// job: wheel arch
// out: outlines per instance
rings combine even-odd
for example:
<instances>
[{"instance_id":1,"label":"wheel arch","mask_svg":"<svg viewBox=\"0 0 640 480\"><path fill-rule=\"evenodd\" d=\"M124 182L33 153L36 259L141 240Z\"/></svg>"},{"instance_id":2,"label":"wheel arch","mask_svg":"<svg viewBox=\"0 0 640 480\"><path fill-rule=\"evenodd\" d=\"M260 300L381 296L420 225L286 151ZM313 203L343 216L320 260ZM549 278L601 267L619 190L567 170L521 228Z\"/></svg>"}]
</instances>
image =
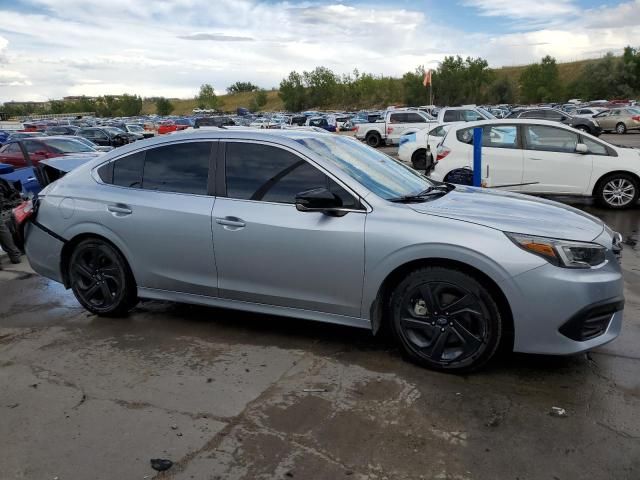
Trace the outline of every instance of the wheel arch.
<instances>
[{"instance_id":1,"label":"wheel arch","mask_svg":"<svg viewBox=\"0 0 640 480\"><path fill-rule=\"evenodd\" d=\"M71 256L76 246L85 240L94 239L103 241L111 246L122 256L126 263L126 267L134 282L137 285L136 277L132 270L131 263L127 255L119 246L110 239L101 234L92 232L84 232L76 235L66 242L65 243L62 249L60 259L60 271L65 288L70 288L69 272L68 269Z\"/></svg>"},{"instance_id":2,"label":"wheel arch","mask_svg":"<svg viewBox=\"0 0 640 480\"><path fill-rule=\"evenodd\" d=\"M616 171L611 171L601 175L595 183L592 192L592 196L596 196L598 190L601 186L603 182L605 182L608 178L617 174L623 174L628 175L634 178L638 185L640 186L640 176L633 172L626 170L614 170Z\"/></svg>"},{"instance_id":3,"label":"wheel arch","mask_svg":"<svg viewBox=\"0 0 640 480\"><path fill-rule=\"evenodd\" d=\"M376 296L370 307L370 319L374 336L381 328L385 328L387 306L393 290L402 280L409 273L420 268L431 267L442 267L455 269L463 272L478 280L491 293L499 308L505 322L505 329L503 343L503 348L513 350L514 333L515 329L513 311L505 293L496 280L479 268L463 261L440 257L435 258L424 258L408 261L394 268L384 279L380 285Z\"/></svg>"}]
</instances>

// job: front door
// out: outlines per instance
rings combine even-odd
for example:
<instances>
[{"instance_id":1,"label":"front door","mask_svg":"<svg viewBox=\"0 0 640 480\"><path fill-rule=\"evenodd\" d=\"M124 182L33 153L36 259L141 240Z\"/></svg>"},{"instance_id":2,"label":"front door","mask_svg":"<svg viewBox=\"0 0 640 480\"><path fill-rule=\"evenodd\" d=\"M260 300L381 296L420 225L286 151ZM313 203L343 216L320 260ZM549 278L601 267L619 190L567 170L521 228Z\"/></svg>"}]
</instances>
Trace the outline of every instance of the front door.
<instances>
[{"instance_id":1,"label":"front door","mask_svg":"<svg viewBox=\"0 0 640 480\"><path fill-rule=\"evenodd\" d=\"M317 212L300 212L294 207L296 193L324 186L341 198L345 207L359 209L359 202L355 196L305 159L290 151L275 146L259 143L229 141L226 145L225 166L225 181L226 198L218 197L213 211L214 246L218 271L220 296L230 299L351 316L360 316L364 267L364 232L366 211L351 212L339 217Z\"/></svg>"},{"instance_id":2,"label":"front door","mask_svg":"<svg viewBox=\"0 0 640 480\"><path fill-rule=\"evenodd\" d=\"M540 125L524 125L524 170L523 183L528 184L523 186L523 192L567 194L582 194L585 190L590 181L593 164L593 156L590 154L576 153L576 147L580 140L579 133L562 128Z\"/></svg>"}]
</instances>

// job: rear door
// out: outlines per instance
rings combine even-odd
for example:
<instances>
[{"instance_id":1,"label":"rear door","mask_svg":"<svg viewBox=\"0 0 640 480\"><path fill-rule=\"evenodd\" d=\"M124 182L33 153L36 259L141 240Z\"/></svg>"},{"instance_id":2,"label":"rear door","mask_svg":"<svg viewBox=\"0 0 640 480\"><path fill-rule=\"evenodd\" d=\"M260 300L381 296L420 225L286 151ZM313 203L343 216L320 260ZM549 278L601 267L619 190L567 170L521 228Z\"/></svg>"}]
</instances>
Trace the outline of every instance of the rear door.
<instances>
[{"instance_id":1,"label":"rear door","mask_svg":"<svg viewBox=\"0 0 640 480\"><path fill-rule=\"evenodd\" d=\"M483 128L483 145L482 152L483 178L487 178L490 186L497 187L512 191L520 191L523 174L523 152L521 145L519 130L516 125L500 124L496 125L488 125Z\"/></svg>"},{"instance_id":2,"label":"rear door","mask_svg":"<svg viewBox=\"0 0 640 480\"><path fill-rule=\"evenodd\" d=\"M360 315L364 269L364 231L366 214L357 197L311 162L292 151L280 146L258 142L228 141L226 145L226 158L224 162L224 182L218 186L226 194L218 196L214 209L214 244L219 277L220 296L230 299L358 317ZM342 216L330 216L320 212L300 212L295 207L296 193L324 186L343 200L343 206L359 210Z\"/></svg>"},{"instance_id":3,"label":"rear door","mask_svg":"<svg viewBox=\"0 0 640 480\"><path fill-rule=\"evenodd\" d=\"M578 133L564 128L541 125L522 125L524 145L524 170L523 183L530 183L521 188L525 192L568 194L580 194L584 192L591 178L593 163L593 155L576 153L576 146L581 138Z\"/></svg>"},{"instance_id":4,"label":"rear door","mask_svg":"<svg viewBox=\"0 0 640 480\"><path fill-rule=\"evenodd\" d=\"M91 198L101 204L102 216L97 221L116 234L126 248L138 285L143 288L209 296L217 296L217 274L213 249L211 216L215 198L211 195L215 174L213 165L217 142L207 141L192 141L156 147L130 154L100 168L99 175L107 184L91 192Z\"/></svg>"}]
</instances>

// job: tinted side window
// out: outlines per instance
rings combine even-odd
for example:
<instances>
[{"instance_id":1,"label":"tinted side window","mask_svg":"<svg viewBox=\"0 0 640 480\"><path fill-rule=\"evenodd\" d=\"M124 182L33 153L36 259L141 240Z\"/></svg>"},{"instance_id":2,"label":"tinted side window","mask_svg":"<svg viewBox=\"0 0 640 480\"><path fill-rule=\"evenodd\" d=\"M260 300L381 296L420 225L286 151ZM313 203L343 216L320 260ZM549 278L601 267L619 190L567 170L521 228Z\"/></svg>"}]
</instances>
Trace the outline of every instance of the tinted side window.
<instances>
[{"instance_id":1,"label":"tinted side window","mask_svg":"<svg viewBox=\"0 0 640 480\"><path fill-rule=\"evenodd\" d=\"M48 151L46 147L43 143L34 141L33 141L28 140L23 142L24 145L28 153L44 152Z\"/></svg>"},{"instance_id":2,"label":"tinted side window","mask_svg":"<svg viewBox=\"0 0 640 480\"><path fill-rule=\"evenodd\" d=\"M293 204L298 193L308 190L321 187L327 188L341 198L345 207L354 207L356 202L352 196L323 173L300 157L280 148L265 145L233 142L226 145L226 174L227 196L232 198Z\"/></svg>"},{"instance_id":3,"label":"tinted side window","mask_svg":"<svg viewBox=\"0 0 640 480\"><path fill-rule=\"evenodd\" d=\"M540 119L544 119L544 112L542 112L538 110L530 110L532 111L527 111L523 112L520 116L520 118Z\"/></svg>"},{"instance_id":4,"label":"tinted side window","mask_svg":"<svg viewBox=\"0 0 640 480\"><path fill-rule=\"evenodd\" d=\"M570 131L563 129L545 126L535 125L525 125L525 133L528 150L532 150L556 152L575 153L577 142L578 144L578 135Z\"/></svg>"},{"instance_id":5,"label":"tinted side window","mask_svg":"<svg viewBox=\"0 0 640 480\"><path fill-rule=\"evenodd\" d=\"M146 150L146 159L144 163L143 187L144 189L206 195L209 169L209 161L212 142L193 142L170 145Z\"/></svg>"},{"instance_id":6,"label":"tinted side window","mask_svg":"<svg viewBox=\"0 0 640 480\"><path fill-rule=\"evenodd\" d=\"M558 112L551 110L549 110L544 112L544 117L549 120L552 121L561 121L564 119L564 115Z\"/></svg>"},{"instance_id":7,"label":"tinted side window","mask_svg":"<svg viewBox=\"0 0 640 480\"><path fill-rule=\"evenodd\" d=\"M443 121L446 122L453 122L458 120L458 118L457 111L451 110L449 110L444 113Z\"/></svg>"},{"instance_id":8,"label":"tinted side window","mask_svg":"<svg viewBox=\"0 0 640 480\"><path fill-rule=\"evenodd\" d=\"M113 184L120 186L134 188L141 188L142 184L142 178L145 156L145 152L143 151L129 155L114 162L113 171Z\"/></svg>"},{"instance_id":9,"label":"tinted side window","mask_svg":"<svg viewBox=\"0 0 640 480\"><path fill-rule=\"evenodd\" d=\"M411 112L406 114L406 121L409 123L425 123L426 121L422 116L416 113Z\"/></svg>"},{"instance_id":10,"label":"tinted side window","mask_svg":"<svg viewBox=\"0 0 640 480\"><path fill-rule=\"evenodd\" d=\"M390 115L390 123L406 123L407 121L407 115L403 113L395 113Z\"/></svg>"}]
</instances>

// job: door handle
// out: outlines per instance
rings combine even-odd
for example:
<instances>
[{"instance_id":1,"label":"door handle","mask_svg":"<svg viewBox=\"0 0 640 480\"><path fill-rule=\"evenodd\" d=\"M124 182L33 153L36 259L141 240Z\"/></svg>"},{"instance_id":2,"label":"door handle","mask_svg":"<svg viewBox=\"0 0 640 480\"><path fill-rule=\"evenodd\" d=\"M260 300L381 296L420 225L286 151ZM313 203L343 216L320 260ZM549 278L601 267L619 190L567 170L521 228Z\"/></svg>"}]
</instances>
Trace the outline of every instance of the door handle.
<instances>
[{"instance_id":1,"label":"door handle","mask_svg":"<svg viewBox=\"0 0 640 480\"><path fill-rule=\"evenodd\" d=\"M246 226L246 223L240 219L236 217L226 217L222 218L216 218L216 223L225 227L229 227L242 228Z\"/></svg>"},{"instance_id":2,"label":"door handle","mask_svg":"<svg viewBox=\"0 0 640 480\"><path fill-rule=\"evenodd\" d=\"M534 161L541 161L544 159L537 157L530 157L527 159Z\"/></svg>"},{"instance_id":3,"label":"door handle","mask_svg":"<svg viewBox=\"0 0 640 480\"><path fill-rule=\"evenodd\" d=\"M109 205L107 208L109 212L122 215L128 215L132 214L132 209L124 205Z\"/></svg>"}]
</instances>

